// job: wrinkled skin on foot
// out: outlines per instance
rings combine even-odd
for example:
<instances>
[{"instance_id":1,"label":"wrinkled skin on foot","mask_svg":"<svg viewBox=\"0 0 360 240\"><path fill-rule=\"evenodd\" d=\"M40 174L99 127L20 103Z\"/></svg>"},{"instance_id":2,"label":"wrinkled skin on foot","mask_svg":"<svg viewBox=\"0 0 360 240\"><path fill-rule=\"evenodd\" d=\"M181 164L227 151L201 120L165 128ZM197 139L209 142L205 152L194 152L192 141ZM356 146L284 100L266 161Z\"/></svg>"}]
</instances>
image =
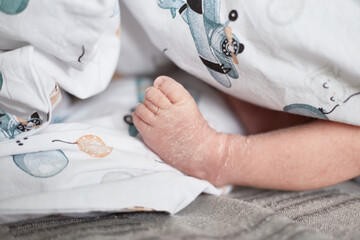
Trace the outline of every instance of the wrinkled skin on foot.
<instances>
[{"instance_id":1,"label":"wrinkled skin on foot","mask_svg":"<svg viewBox=\"0 0 360 240\"><path fill-rule=\"evenodd\" d=\"M228 140L225 134L218 133L209 126L200 113L194 100L184 87L171 78L162 76L156 79L153 86L147 89L143 103L140 103L133 114L133 120L135 125L141 134L144 141L153 151L161 157L163 161L185 173L198 178L207 180L216 185L219 186L224 184L220 173L226 157L225 154L227 148Z\"/></svg>"}]
</instances>

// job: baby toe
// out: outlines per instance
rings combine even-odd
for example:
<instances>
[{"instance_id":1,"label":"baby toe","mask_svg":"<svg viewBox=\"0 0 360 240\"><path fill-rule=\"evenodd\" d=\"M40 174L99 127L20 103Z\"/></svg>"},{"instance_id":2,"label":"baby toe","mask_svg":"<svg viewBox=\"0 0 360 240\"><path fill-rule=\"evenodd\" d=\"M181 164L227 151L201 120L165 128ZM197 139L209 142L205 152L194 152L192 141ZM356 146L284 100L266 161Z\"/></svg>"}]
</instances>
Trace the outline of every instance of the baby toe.
<instances>
[{"instance_id":1,"label":"baby toe","mask_svg":"<svg viewBox=\"0 0 360 240\"><path fill-rule=\"evenodd\" d=\"M144 102L149 103L150 103L154 106L161 109L169 109L172 105L172 104L168 98L158 89L154 87L150 87L146 90L145 95Z\"/></svg>"},{"instance_id":2,"label":"baby toe","mask_svg":"<svg viewBox=\"0 0 360 240\"><path fill-rule=\"evenodd\" d=\"M149 125L153 125L154 121L155 123L155 118L156 118L153 112L148 109L144 104L140 103L137 107L135 111L136 115L144 122Z\"/></svg>"},{"instance_id":3,"label":"baby toe","mask_svg":"<svg viewBox=\"0 0 360 240\"><path fill-rule=\"evenodd\" d=\"M154 105L153 103L148 100L149 99L144 98L143 102L142 103L152 112L156 115L159 113L159 109L161 109L159 107Z\"/></svg>"},{"instance_id":4,"label":"baby toe","mask_svg":"<svg viewBox=\"0 0 360 240\"><path fill-rule=\"evenodd\" d=\"M133 121L134 124L137 130L142 134L147 133L149 131L150 125L143 121L136 113L135 111L132 115Z\"/></svg>"},{"instance_id":5,"label":"baby toe","mask_svg":"<svg viewBox=\"0 0 360 240\"><path fill-rule=\"evenodd\" d=\"M160 76L155 80L154 85L157 89L158 89L169 99L171 103L175 104L185 100L185 101L192 97L189 93L182 85L171 78L164 76Z\"/></svg>"}]
</instances>

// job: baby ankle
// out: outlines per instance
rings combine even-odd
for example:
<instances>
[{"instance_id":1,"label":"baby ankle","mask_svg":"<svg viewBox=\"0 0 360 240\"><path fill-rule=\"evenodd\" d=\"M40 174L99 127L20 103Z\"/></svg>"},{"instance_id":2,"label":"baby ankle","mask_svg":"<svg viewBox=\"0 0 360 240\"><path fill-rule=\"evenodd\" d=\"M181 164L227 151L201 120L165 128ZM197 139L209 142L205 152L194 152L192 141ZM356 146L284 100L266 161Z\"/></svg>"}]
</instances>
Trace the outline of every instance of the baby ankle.
<instances>
[{"instance_id":1,"label":"baby ankle","mask_svg":"<svg viewBox=\"0 0 360 240\"><path fill-rule=\"evenodd\" d=\"M230 184L241 184L242 174L241 167L244 163L244 158L246 150L247 150L248 138L247 136L234 135L230 134L224 134L225 141L223 150L219 158L219 166L216 179L215 178L214 185L217 186L222 186Z\"/></svg>"},{"instance_id":2,"label":"baby ankle","mask_svg":"<svg viewBox=\"0 0 360 240\"><path fill-rule=\"evenodd\" d=\"M228 151L231 141L232 136L229 134L221 133L217 133L216 135L217 141L217 146L213 149L216 149L216 154L215 152L212 156L215 163L215 164L212 165L216 168L213 171L213 176L210 182L216 186L223 186L227 184L228 182L226 171L227 168L229 163L230 158L229 157L229 151Z\"/></svg>"}]
</instances>

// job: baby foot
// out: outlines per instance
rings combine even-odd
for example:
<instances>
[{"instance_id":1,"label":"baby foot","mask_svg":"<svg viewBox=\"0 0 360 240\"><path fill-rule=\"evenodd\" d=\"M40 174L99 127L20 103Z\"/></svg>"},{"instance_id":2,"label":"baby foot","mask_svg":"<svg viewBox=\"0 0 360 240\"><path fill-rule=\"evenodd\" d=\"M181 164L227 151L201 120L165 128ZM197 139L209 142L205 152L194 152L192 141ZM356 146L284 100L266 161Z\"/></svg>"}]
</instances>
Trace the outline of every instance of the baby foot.
<instances>
[{"instance_id":1,"label":"baby foot","mask_svg":"<svg viewBox=\"0 0 360 240\"><path fill-rule=\"evenodd\" d=\"M143 103L138 105L133 115L133 122L141 134L144 141L152 150L160 156L162 160L185 173L195 177L207 180L216 185L221 185L223 184L219 177L220 170L224 160L224 152L228 141L225 134L218 133L209 126L200 113L194 100L189 93L183 86L172 79L167 77L160 77L155 80L154 86L147 88Z\"/></svg>"}]
</instances>

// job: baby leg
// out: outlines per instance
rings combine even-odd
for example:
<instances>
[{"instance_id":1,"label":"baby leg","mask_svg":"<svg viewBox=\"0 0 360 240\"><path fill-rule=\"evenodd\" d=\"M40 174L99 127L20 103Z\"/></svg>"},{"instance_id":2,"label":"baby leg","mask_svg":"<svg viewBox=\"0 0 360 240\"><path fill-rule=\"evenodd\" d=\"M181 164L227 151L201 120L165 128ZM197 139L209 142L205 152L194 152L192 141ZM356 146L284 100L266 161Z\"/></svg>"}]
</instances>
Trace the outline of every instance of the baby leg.
<instances>
[{"instance_id":1,"label":"baby leg","mask_svg":"<svg viewBox=\"0 0 360 240\"><path fill-rule=\"evenodd\" d=\"M226 184L234 184L265 188L289 190L300 190L320 188L338 183L360 175L360 163L359 159L360 147L358 143L360 136L360 127L327 121L314 121L310 123L257 135L246 136L218 133L210 128L199 112L194 101L188 92L178 83L168 77L160 77L155 81L154 86L148 89L143 103L138 106L133 116L134 123L142 135L145 142L151 148L167 163L192 176L207 180L218 186Z\"/></svg>"},{"instance_id":2,"label":"baby leg","mask_svg":"<svg viewBox=\"0 0 360 240\"><path fill-rule=\"evenodd\" d=\"M310 122L315 120L311 118L279 111L272 110L251 104L226 94L224 94L224 97L235 113L236 115L243 125L248 135L257 134L267 132L278 129L294 126Z\"/></svg>"}]
</instances>

